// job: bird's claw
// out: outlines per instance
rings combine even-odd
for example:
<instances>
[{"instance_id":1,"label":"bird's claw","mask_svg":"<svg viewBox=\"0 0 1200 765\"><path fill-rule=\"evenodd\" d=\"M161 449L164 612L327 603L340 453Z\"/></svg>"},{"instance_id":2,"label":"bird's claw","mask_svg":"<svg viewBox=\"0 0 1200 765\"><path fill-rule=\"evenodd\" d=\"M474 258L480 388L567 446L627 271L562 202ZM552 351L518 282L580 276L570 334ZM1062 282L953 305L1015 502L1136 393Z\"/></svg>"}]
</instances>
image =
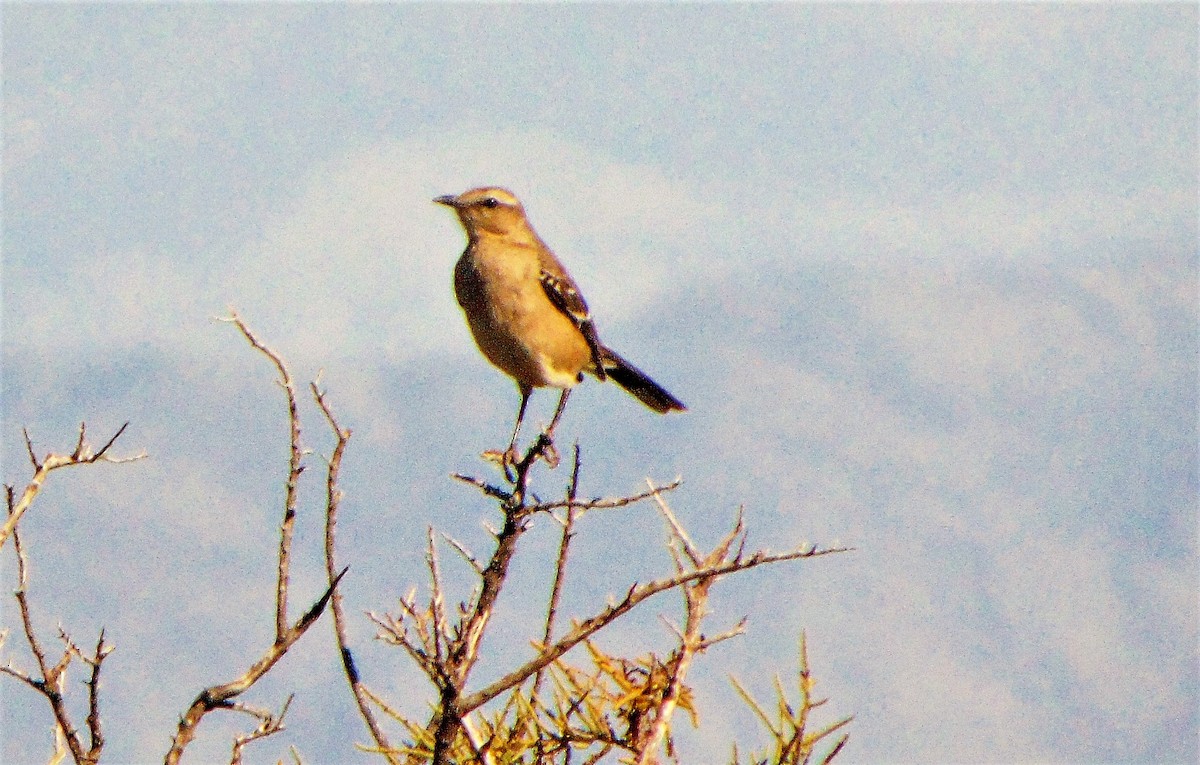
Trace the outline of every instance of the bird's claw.
<instances>
[{"instance_id":1,"label":"bird's claw","mask_svg":"<svg viewBox=\"0 0 1200 765\"><path fill-rule=\"evenodd\" d=\"M496 465L503 470L506 478L511 482L516 480L517 474L515 470L521 463L522 457L513 444L506 451L492 450L484 451L480 456L486 461ZM553 442L547 434L543 433L539 438L536 445L537 451L551 469L556 468L560 462L560 456Z\"/></svg>"},{"instance_id":2,"label":"bird's claw","mask_svg":"<svg viewBox=\"0 0 1200 765\"><path fill-rule=\"evenodd\" d=\"M496 465L502 469L507 480L512 481L516 480L516 475L513 469L520 463L521 457L514 444L504 451L494 450L488 450L482 453L481 457L486 461Z\"/></svg>"},{"instance_id":3,"label":"bird's claw","mask_svg":"<svg viewBox=\"0 0 1200 765\"><path fill-rule=\"evenodd\" d=\"M521 462L521 456L514 445L510 445L510 447L504 452L502 466L507 480L514 482L517 477L517 473L513 469Z\"/></svg>"},{"instance_id":4,"label":"bird's claw","mask_svg":"<svg viewBox=\"0 0 1200 765\"><path fill-rule=\"evenodd\" d=\"M548 435L543 434L543 436L540 440L540 451L549 468L554 469L560 464L560 457L557 449Z\"/></svg>"}]
</instances>

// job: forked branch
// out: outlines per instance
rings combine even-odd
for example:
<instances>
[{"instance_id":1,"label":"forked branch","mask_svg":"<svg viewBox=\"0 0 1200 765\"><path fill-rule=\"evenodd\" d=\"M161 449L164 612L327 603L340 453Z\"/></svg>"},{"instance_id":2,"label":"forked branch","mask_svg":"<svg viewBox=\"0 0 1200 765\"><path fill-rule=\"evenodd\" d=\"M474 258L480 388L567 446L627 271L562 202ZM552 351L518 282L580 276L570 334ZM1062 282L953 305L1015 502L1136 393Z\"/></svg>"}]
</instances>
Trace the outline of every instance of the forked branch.
<instances>
[{"instance_id":1,"label":"forked branch","mask_svg":"<svg viewBox=\"0 0 1200 765\"><path fill-rule=\"evenodd\" d=\"M54 716L59 739L66 747L77 765L92 765L99 761L105 742L103 737L99 712L99 682L102 662L114 650L106 641L103 628L92 655L85 654L63 629L59 628L59 638L64 646L62 654L52 666L48 660L47 653L34 629L27 592L29 578L28 563L18 530L14 527L12 537L17 560L18 587L14 594L17 601L24 634L41 676L35 677L10 665L0 666L0 672L19 680L46 698ZM91 669L86 683L88 690L88 714L85 720L90 741L86 747L67 710L65 695L67 670L75 657Z\"/></svg>"},{"instance_id":2,"label":"forked branch","mask_svg":"<svg viewBox=\"0 0 1200 765\"><path fill-rule=\"evenodd\" d=\"M249 708L233 700L250 688L272 668L318 619L333 596L345 569L335 575L331 573L324 594L294 623L288 620L289 577L293 528L295 519L298 480L304 469L302 459L305 453L300 444L300 422L297 402L291 376L280 356L259 340L233 310L225 320L234 324L251 346L269 359L279 374L279 383L286 395L289 421L289 459L283 516L280 526L275 613L275 640L243 674L231 681L209 687L200 692L179 721L171 746L165 758L167 765L177 763L188 745L195 737L197 726L208 713L216 709L226 709L247 712ZM259 730L234 746L234 757L239 759L242 746L250 741L277 732L282 726L282 712L278 717L264 718ZM338 462L345 442L339 429ZM318 403L326 409L319 394Z\"/></svg>"},{"instance_id":3,"label":"forked branch","mask_svg":"<svg viewBox=\"0 0 1200 765\"><path fill-rule=\"evenodd\" d=\"M499 502L505 523L493 533L497 545L487 561L479 560L462 545L447 538L479 578L476 594L462 606L458 620L449 620L444 604L445 594L431 529L427 559L431 593L428 602L419 604L414 591L401 600L398 614L372 617L380 629L379 637L404 649L439 691L433 716L424 727L388 711L405 725L413 741L401 751L409 763L428 762L438 765L460 760L487 762L496 747L508 747L507 753L524 752L516 738L536 747L530 751L538 758L577 747L599 746L599 757L616 747L634 755L629 761L649 765L663 741L671 751L669 722L678 706L693 711L685 680L693 659L711 645L743 633L746 620L712 637L702 632L711 585L726 576L761 566L841 552L851 548L805 545L780 553L746 550L746 532L740 510L731 529L710 552L700 551L661 497L679 485L679 481L625 497L583 500L578 498L578 454L564 501L544 502L528 491L529 468L538 458L538 443L506 474L506 486L459 474L453 476ZM624 596L555 637L555 625L572 542L579 519L590 510L621 507L654 498L668 524L668 545L675 567L675 573L647 583L632 585ZM629 729L621 734L597 721L591 699L599 680L585 680L559 659L651 597L678 588L684 597L686 619L682 627L673 627L680 644L665 661L655 658L627 667L634 675L647 677L644 686L631 687L637 692L636 715L625 719ZM496 601L502 589L520 537L538 512L545 511L562 525L546 617L535 656L479 690L468 691L468 682ZM584 728L544 728L536 721L544 712L563 726L578 714L593 721ZM554 677L552 712L538 694L544 677ZM480 708L506 694L511 694L502 711L479 717ZM504 717L511 712L515 729L501 731ZM628 690L608 699L630 699ZM574 684L574 691L566 692L562 683ZM527 690L521 688L531 677L536 678ZM372 699L383 710L383 701Z\"/></svg>"},{"instance_id":4,"label":"forked branch","mask_svg":"<svg viewBox=\"0 0 1200 765\"><path fill-rule=\"evenodd\" d=\"M330 603L336 639L344 671L360 715L368 729L378 751L382 753L390 765L398 765L399 759L393 754L394 750L371 708L372 695L362 681L349 646L347 624L340 591L332 587L340 576L335 557L335 544L337 516L342 496L338 483L341 464L351 433L349 429L343 429L339 424L321 389L314 381L310 386L312 396L324 415L326 422L336 439L334 450L327 464L326 487L325 559L327 577L333 593Z\"/></svg>"},{"instance_id":5,"label":"forked branch","mask_svg":"<svg viewBox=\"0 0 1200 765\"><path fill-rule=\"evenodd\" d=\"M81 423L75 449L69 454L50 453L40 460L36 456L28 431L23 431L28 455L33 468L33 476L20 497L15 499L12 487L8 487L8 516L0 532L0 550L12 534L23 515L29 508L40 491L48 475L55 470L66 467L100 462L119 463L129 462L145 458L145 451L128 457L116 458L108 455L109 450L128 427L128 421L98 450L93 452L86 440L86 423Z\"/></svg>"},{"instance_id":6,"label":"forked branch","mask_svg":"<svg viewBox=\"0 0 1200 765\"><path fill-rule=\"evenodd\" d=\"M278 556L276 602L276 641L281 640L288 628L287 595L290 572L291 550L295 519L298 484L299 478L304 469L302 462L304 452L301 446L301 428L295 388L290 372L281 357L257 338L236 312L231 309L230 316L221 320L235 325L239 331L252 347L270 360L279 375L277 382L284 391L287 405L289 428L289 455L283 518L280 527L280 539Z\"/></svg>"},{"instance_id":7,"label":"forked branch","mask_svg":"<svg viewBox=\"0 0 1200 765\"><path fill-rule=\"evenodd\" d=\"M458 708L459 714L466 714L519 684L644 601L662 592L703 579L713 579L760 566L823 556L848 551L854 548L841 547L823 548L812 545L780 553L757 552L745 557L740 551L731 557L640 585L633 584L621 600L611 604L593 616L579 622L561 638L541 650L537 656L482 689L459 698ZM744 535L742 528L736 528L739 541Z\"/></svg>"}]
</instances>

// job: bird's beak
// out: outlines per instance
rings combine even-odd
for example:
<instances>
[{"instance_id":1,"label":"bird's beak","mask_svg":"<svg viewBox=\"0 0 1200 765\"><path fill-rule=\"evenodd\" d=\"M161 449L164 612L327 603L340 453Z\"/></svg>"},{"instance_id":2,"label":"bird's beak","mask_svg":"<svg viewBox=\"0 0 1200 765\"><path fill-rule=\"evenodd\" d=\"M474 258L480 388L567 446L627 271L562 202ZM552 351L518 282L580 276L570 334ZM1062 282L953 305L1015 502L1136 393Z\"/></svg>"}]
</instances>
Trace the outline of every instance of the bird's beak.
<instances>
[{"instance_id":1,"label":"bird's beak","mask_svg":"<svg viewBox=\"0 0 1200 765\"><path fill-rule=\"evenodd\" d=\"M457 196L453 195L443 195L431 200L436 203L448 206L456 209L459 205L459 200Z\"/></svg>"}]
</instances>

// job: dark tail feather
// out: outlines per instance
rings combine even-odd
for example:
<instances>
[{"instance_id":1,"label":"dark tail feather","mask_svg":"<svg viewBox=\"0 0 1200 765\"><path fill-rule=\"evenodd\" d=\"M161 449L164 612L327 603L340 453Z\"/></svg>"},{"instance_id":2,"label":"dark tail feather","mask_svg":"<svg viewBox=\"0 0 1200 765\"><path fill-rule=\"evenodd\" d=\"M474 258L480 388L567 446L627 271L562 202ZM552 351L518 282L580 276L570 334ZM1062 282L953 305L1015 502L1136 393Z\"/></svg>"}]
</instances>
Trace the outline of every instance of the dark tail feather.
<instances>
[{"instance_id":1,"label":"dark tail feather","mask_svg":"<svg viewBox=\"0 0 1200 765\"><path fill-rule=\"evenodd\" d=\"M686 406L645 374L616 353L607 348L602 348L604 370L606 375L649 408L659 413L665 413L673 410L686 411Z\"/></svg>"}]
</instances>

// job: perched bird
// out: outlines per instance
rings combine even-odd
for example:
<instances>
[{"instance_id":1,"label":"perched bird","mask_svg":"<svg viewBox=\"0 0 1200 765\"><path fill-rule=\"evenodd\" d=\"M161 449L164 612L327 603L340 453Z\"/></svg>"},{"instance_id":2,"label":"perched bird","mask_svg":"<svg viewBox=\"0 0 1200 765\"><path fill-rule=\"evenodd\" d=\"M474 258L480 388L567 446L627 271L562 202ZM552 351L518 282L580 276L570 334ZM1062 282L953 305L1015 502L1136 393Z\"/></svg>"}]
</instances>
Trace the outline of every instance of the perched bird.
<instances>
[{"instance_id":1,"label":"perched bird","mask_svg":"<svg viewBox=\"0 0 1200 765\"><path fill-rule=\"evenodd\" d=\"M684 411L686 406L654 381L600 341L592 317L576 283L531 226L517 197L503 188L485 187L432 200L454 209L468 237L467 247L456 264L454 279L455 293L479 350L494 365L514 379L521 396L515 427L503 459L507 465L516 461L515 446L532 388L553 387L563 390L546 435L551 437L573 387L582 381L584 371L603 381L611 379L655 412Z\"/></svg>"}]
</instances>

